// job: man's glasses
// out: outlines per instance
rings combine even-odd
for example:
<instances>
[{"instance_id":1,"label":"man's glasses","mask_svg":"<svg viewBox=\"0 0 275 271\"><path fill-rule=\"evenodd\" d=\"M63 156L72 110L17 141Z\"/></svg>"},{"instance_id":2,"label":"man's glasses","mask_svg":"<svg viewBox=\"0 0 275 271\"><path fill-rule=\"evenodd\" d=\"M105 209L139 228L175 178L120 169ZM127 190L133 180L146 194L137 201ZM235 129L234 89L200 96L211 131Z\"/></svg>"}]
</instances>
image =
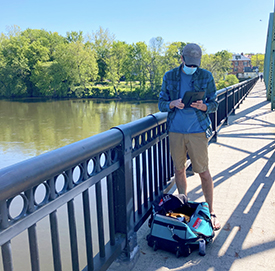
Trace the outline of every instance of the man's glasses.
<instances>
[{"instance_id":1,"label":"man's glasses","mask_svg":"<svg viewBox=\"0 0 275 271\"><path fill-rule=\"evenodd\" d=\"M185 64L185 66L192 68L193 67L194 68L199 66L196 65L189 65Z\"/></svg>"}]
</instances>

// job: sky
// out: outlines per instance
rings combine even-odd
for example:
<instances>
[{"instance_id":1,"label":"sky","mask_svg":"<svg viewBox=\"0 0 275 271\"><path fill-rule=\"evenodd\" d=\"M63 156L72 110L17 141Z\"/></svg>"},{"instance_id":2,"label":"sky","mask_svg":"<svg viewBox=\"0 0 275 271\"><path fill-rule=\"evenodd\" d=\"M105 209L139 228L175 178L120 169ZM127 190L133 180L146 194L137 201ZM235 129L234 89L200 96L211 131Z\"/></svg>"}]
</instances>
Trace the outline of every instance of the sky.
<instances>
[{"instance_id":1,"label":"sky","mask_svg":"<svg viewBox=\"0 0 275 271\"><path fill-rule=\"evenodd\" d=\"M178 41L196 43L202 46L208 54L213 54L219 51L226 50L232 53L265 53L265 49L269 18L274 11L274 0L154 0L54 0L41 1L36 0L0 0L0 33L7 34L8 29L14 25L19 26L22 31L28 28L35 29L42 29L65 36L68 31L82 31L84 35L96 33L100 27L114 35L116 40L130 44L142 41L149 44L151 38L162 37L165 43L170 43Z\"/></svg>"}]
</instances>

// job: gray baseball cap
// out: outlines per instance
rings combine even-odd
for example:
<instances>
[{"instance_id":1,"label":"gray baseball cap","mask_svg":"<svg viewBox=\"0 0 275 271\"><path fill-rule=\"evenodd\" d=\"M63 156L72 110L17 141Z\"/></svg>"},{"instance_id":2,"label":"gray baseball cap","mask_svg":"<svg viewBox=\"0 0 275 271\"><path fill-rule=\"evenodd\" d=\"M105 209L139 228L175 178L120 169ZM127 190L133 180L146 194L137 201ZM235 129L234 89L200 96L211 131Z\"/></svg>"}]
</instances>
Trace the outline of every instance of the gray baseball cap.
<instances>
[{"instance_id":1,"label":"gray baseball cap","mask_svg":"<svg viewBox=\"0 0 275 271\"><path fill-rule=\"evenodd\" d=\"M202 50L201 50L200 46L194 43L189 43L183 48L182 53L183 58L186 65L192 65L197 66L199 67L201 63Z\"/></svg>"}]
</instances>

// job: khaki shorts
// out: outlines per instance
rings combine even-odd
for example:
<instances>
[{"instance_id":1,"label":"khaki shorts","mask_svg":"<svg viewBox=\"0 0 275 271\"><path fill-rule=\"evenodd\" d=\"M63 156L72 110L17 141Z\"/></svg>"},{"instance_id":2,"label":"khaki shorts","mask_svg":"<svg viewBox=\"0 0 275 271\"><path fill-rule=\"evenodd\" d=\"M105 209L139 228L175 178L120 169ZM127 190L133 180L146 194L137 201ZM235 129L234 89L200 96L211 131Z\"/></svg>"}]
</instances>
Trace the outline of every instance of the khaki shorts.
<instances>
[{"instance_id":1,"label":"khaki shorts","mask_svg":"<svg viewBox=\"0 0 275 271\"><path fill-rule=\"evenodd\" d=\"M201 173L208 170L208 140L206 137L205 133L199 133L185 134L169 132L169 142L171 155L175 166L176 170L180 170L184 168L187 160L187 152L191 160L192 166L193 171L197 173Z\"/></svg>"}]
</instances>

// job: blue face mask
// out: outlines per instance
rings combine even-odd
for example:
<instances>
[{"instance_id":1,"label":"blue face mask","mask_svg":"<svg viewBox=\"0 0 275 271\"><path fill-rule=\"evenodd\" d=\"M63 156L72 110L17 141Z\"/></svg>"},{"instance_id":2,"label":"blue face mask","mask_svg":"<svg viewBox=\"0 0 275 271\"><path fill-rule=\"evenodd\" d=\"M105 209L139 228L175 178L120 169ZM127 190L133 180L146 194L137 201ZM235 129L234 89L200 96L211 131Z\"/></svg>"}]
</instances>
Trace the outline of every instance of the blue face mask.
<instances>
[{"instance_id":1,"label":"blue face mask","mask_svg":"<svg viewBox=\"0 0 275 271\"><path fill-rule=\"evenodd\" d=\"M193 67L187 67L185 64L183 67L183 72L184 70L185 74L190 75L194 74L197 69L197 67L191 68Z\"/></svg>"}]
</instances>

